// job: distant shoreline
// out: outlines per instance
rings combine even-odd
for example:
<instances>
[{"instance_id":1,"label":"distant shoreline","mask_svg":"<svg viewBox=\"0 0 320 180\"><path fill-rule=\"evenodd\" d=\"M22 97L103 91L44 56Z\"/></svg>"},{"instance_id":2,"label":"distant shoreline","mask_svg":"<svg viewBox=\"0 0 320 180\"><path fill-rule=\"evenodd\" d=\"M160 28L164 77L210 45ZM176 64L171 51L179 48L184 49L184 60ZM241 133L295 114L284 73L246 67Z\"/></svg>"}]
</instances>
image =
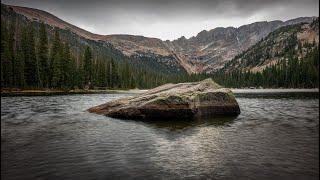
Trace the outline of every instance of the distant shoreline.
<instances>
[{"instance_id":1,"label":"distant shoreline","mask_svg":"<svg viewBox=\"0 0 320 180\"><path fill-rule=\"evenodd\" d=\"M259 89L247 89L249 88L243 89L237 89L229 88L233 91L232 92L239 94L244 93L301 93L299 92L304 93L310 92L314 93L319 92L319 90L318 88L304 89L306 88L301 89L297 89L281 88L277 88L271 89L273 88Z\"/></svg>"},{"instance_id":2,"label":"distant shoreline","mask_svg":"<svg viewBox=\"0 0 320 180\"><path fill-rule=\"evenodd\" d=\"M51 90L36 90L38 89L30 90L25 90L7 89L3 90L2 88L1 93L1 97L12 96L41 96L62 95L83 94L122 94L120 93L128 94L126 93L133 94L139 94L148 91L147 89L142 90L138 89L131 89L125 90L121 89L117 89L95 90L94 89L86 90L82 89L78 90L69 90L71 91L53 89ZM280 88L274 89L254 89L246 88L242 89L230 88L231 89L233 93L238 94L248 93L252 94L257 93L309 93L307 92L314 93L319 93L319 89L318 88L306 89L284 89Z\"/></svg>"},{"instance_id":3,"label":"distant shoreline","mask_svg":"<svg viewBox=\"0 0 320 180\"><path fill-rule=\"evenodd\" d=\"M59 90L55 89L51 90L35 90L37 89L31 90L19 90L9 89L7 90L1 90L1 97L10 96L40 96L59 95L63 95L82 94L106 94L119 93L117 94L124 93L130 93L135 94L145 92L146 90L133 89L125 90L118 89L112 90L114 89L102 90L92 90L94 89L86 90L82 89L78 90L68 90L70 91L64 90Z\"/></svg>"}]
</instances>

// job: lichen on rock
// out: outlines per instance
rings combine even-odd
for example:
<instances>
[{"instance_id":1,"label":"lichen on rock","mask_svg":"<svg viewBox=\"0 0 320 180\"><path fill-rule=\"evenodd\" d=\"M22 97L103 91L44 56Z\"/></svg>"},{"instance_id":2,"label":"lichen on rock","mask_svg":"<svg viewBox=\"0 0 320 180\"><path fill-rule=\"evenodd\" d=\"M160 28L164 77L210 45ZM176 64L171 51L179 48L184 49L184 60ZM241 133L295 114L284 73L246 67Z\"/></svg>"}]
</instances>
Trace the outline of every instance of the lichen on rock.
<instances>
[{"instance_id":1,"label":"lichen on rock","mask_svg":"<svg viewBox=\"0 0 320 180\"><path fill-rule=\"evenodd\" d=\"M199 82L182 83L174 84L167 84L157 87L146 92L133 97L124 98L113 101L88 109L89 112L100 114L116 118L127 119L179 119L203 117L210 117L216 115L236 115L240 114L240 109L235 97L230 89L223 88L219 85L209 78Z\"/></svg>"}]
</instances>

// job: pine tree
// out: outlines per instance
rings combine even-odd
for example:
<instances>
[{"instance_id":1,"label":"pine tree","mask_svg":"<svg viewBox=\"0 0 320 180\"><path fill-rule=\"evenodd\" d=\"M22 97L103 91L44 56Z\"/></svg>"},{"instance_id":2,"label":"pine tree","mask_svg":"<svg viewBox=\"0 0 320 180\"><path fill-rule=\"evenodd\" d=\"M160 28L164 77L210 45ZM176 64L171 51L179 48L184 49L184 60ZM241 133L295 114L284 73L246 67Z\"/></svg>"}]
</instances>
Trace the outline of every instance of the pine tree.
<instances>
[{"instance_id":1,"label":"pine tree","mask_svg":"<svg viewBox=\"0 0 320 180\"><path fill-rule=\"evenodd\" d=\"M70 77L69 76L70 80L70 84L68 86L72 88L74 88L77 84L77 74L78 74L76 62L74 57L72 56L71 55L70 64L70 73L69 71L70 75L69 73Z\"/></svg>"},{"instance_id":2,"label":"pine tree","mask_svg":"<svg viewBox=\"0 0 320 180\"><path fill-rule=\"evenodd\" d=\"M43 87L48 87L49 83L49 78L48 74L49 70L48 57L48 41L46 28L44 23L43 22L40 24L39 35L39 40L37 50L38 48L38 58L39 66L40 86Z\"/></svg>"},{"instance_id":3,"label":"pine tree","mask_svg":"<svg viewBox=\"0 0 320 180\"><path fill-rule=\"evenodd\" d=\"M92 55L91 50L89 46L88 45L85 49L84 56L84 64L83 69L84 67L84 73L85 83L86 85L90 85L92 82Z\"/></svg>"},{"instance_id":4,"label":"pine tree","mask_svg":"<svg viewBox=\"0 0 320 180\"><path fill-rule=\"evenodd\" d=\"M14 29L14 24L12 21L9 25L9 29L7 26L7 23L1 21L1 85L5 87L13 87L15 84L15 73L14 75L15 67L15 59L14 48L15 42L14 35L15 27Z\"/></svg>"},{"instance_id":5,"label":"pine tree","mask_svg":"<svg viewBox=\"0 0 320 180\"><path fill-rule=\"evenodd\" d=\"M27 30L24 30L22 39L23 38L21 43L23 44L22 46L24 54L25 64L25 71L24 69L25 74L26 82L29 87L39 87L39 77L38 72L39 74L39 68L36 56L35 49L34 31L33 26L32 24L29 24Z\"/></svg>"},{"instance_id":6,"label":"pine tree","mask_svg":"<svg viewBox=\"0 0 320 180\"><path fill-rule=\"evenodd\" d=\"M54 39L52 45L50 56L50 63L49 65L50 69L49 73L51 78L49 79L49 83L51 88L61 87L61 62L62 50L59 32L57 28L55 28L54 33Z\"/></svg>"},{"instance_id":7,"label":"pine tree","mask_svg":"<svg viewBox=\"0 0 320 180\"><path fill-rule=\"evenodd\" d=\"M6 22L1 21L1 86L4 87L9 87L10 85L10 79L12 76L11 66L12 66L9 55L9 50L8 39L9 41L8 34L8 30Z\"/></svg>"},{"instance_id":8,"label":"pine tree","mask_svg":"<svg viewBox=\"0 0 320 180\"><path fill-rule=\"evenodd\" d=\"M19 48L18 46L17 50L16 61L16 86L19 87L25 87L26 84L24 74L24 57L23 52L20 46Z\"/></svg>"},{"instance_id":9,"label":"pine tree","mask_svg":"<svg viewBox=\"0 0 320 180\"><path fill-rule=\"evenodd\" d=\"M17 84L15 83L16 77L16 72L15 67L16 69L15 52L14 53L15 45L15 22L14 20L10 23L9 28L8 39L7 43L8 47L8 61L10 61L11 67L7 67L9 68L8 71L11 71L9 79L9 82L11 86L15 86Z\"/></svg>"},{"instance_id":10,"label":"pine tree","mask_svg":"<svg viewBox=\"0 0 320 180\"><path fill-rule=\"evenodd\" d=\"M28 84L26 84L30 81L27 81L28 73L27 73L28 71L27 62L29 58L28 50L27 33L27 28L24 26L22 26L21 35L21 41L19 49L19 58L20 58L23 65L24 70L23 68L25 85L28 86Z\"/></svg>"},{"instance_id":11,"label":"pine tree","mask_svg":"<svg viewBox=\"0 0 320 180\"><path fill-rule=\"evenodd\" d=\"M114 88L118 86L118 78L119 80L118 70L114 60L112 58L109 64L109 70L110 82L109 84L111 88Z\"/></svg>"},{"instance_id":12,"label":"pine tree","mask_svg":"<svg viewBox=\"0 0 320 180\"><path fill-rule=\"evenodd\" d=\"M64 87L69 88L72 82L71 81L71 68L72 64L71 59L70 48L68 44L69 43L65 43L64 45L62 59L61 63L62 71L62 83Z\"/></svg>"},{"instance_id":13,"label":"pine tree","mask_svg":"<svg viewBox=\"0 0 320 180\"><path fill-rule=\"evenodd\" d=\"M52 67L52 87L57 88L61 88L62 84L62 78L61 80L62 75L61 66L61 53L55 53L53 60Z\"/></svg>"}]
</instances>

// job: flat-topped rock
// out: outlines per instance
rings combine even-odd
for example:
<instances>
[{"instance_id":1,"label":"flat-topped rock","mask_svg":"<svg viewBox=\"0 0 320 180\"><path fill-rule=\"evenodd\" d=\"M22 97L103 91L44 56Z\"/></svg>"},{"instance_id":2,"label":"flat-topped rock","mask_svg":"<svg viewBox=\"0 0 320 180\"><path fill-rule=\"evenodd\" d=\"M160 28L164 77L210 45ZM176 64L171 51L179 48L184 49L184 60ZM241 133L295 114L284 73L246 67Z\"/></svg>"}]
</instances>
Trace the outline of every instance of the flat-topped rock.
<instances>
[{"instance_id":1,"label":"flat-topped rock","mask_svg":"<svg viewBox=\"0 0 320 180\"><path fill-rule=\"evenodd\" d=\"M89 112L100 114L116 118L127 119L181 119L203 117L211 117L215 115L228 115L232 116L240 114L240 108L231 90L226 88L223 88L211 79L207 79L199 82L171 84L167 84L157 87L146 92L132 97L123 98L102 104L88 109Z\"/></svg>"}]
</instances>

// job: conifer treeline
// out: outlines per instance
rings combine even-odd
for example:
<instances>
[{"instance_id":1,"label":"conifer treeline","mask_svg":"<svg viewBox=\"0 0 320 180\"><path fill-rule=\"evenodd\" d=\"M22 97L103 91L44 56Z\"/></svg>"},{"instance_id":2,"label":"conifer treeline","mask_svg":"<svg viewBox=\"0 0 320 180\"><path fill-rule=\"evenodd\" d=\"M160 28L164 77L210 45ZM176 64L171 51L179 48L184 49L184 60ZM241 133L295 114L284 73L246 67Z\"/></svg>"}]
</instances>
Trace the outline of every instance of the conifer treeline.
<instances>
[{"instance_id":1,"label":"conifer treeline","mask_svg":"<svg viewBox=\"0 0 320 180\"><path fill-rule=\"evenodd\" d=\"M81 57L77 57L70 49L69 44L62 41L58 29L54 29L54 34L52 39L48 40L48 33L45 25L41 24L37 31L34 29L34 25L30 23L26 25L19 24L18 32L15 21L5 22L1 21L1 87L33 88L43 88L68 89L93 87L120 88L124 89L133 88L152 88L168 82L178 83L176 82L198 81L210 77L220 84L227 87L262 87L310 88L319 87L319 47L311 48L304 59L298 60L294 55L294 51L276 64L265 69L261 72L256 73L237 71L226 73L222 71L212 74L197 74L189 75L185 73L167 74L157 71L152 71L146 67L134 65L129 61L118 62L111 58L98 55L88 46L80 50Z\"/></svg>"},{"instance_id":2,"label":"conifer treeline","mask_svg":"<svg viewBox=\"0 0 320 180\"><path fill-rule=\"evenodd\" d=\"M214 78L215 78L217 82L223 83L226 87L234 87L238 88L245 87L254 87L275 88L281 87L286 88L314 88L319 87L319 47L315 47L314 49L311 49L303 59L299 60L291 54L290 56L281 60L276 64L273 65L266 68L261 72L249 72L234 71L230 73L219 72L215 74Z\"/></svg>"},{"instance_id":3,"label":"conifer treeline","mask_svg":"<svg viewBox=\"0 0 320 180\"><path fill-rule=\"evenodd\" d=\"M143 67L139 68L135 67L127 61L117 62L112 58L95 55L89 45L80 51L81 57L77 58L73 55L68 43L62 42L58 29L54 29L54 34L51 42L48 38L48 33L45 24L41 23L39 28L36 31L33 24L29 22L27 25L19 24L18 31L14 21L5 22L1 21L1 87L18 88L45 88L64 89L101 87L114 88L121 88L125 89L132 88L151 88L176 79L175 75L171 75L163 74L151 71Z\"/></svg>"},{"instance_id":4,"label":"conifer treeline","mask_svg":"<svg viewBox=\"0 0 320 180\"><path fill-rule=\"evenodd\" d=\"M293 52L289 53L288 57L284 58L277 63L264 69L264 70L260 72L256 72L244 71L237 70L227 73L221 70L213 74L203 74L191 75L180 79L183 81L187 79L190 81L198 81L207 78L211 78L220 84L226 87L240 88L251 87L276 88L282 87L283 88L319 88L319 47L315 46L314 48L310 48L306 56L302 59L298 60L298 57L293 56Z\"/></svg>"}]
</instances>

